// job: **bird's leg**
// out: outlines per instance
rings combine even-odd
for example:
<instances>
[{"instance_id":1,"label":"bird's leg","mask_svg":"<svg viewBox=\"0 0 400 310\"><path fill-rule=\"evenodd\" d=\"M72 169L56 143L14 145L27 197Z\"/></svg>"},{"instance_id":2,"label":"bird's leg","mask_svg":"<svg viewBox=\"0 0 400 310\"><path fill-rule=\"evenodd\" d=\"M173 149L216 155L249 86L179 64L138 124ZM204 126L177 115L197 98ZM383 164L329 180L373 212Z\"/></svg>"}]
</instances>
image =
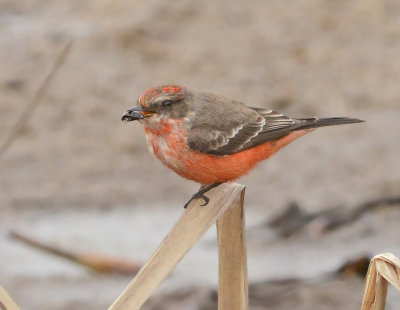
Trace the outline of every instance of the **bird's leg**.
<instances>
[{"instance_id":1,"label":"bird's leg","mask_svg":"<svg viewBox=\"0 0 400 310\"><path fill-rule=\"evenodd\" d=\"M215 183L207 186L206 185L202 185L197 193L196 193L188 200L184 206L185 210L187 207L193 199L198 199L200 198L204 200L204 204L200 205L202 206L206 206L208 204L209 200L210 199L206 196L204 194L210 190L218 186L223 183Z\"/></svg>"}]
</instances>

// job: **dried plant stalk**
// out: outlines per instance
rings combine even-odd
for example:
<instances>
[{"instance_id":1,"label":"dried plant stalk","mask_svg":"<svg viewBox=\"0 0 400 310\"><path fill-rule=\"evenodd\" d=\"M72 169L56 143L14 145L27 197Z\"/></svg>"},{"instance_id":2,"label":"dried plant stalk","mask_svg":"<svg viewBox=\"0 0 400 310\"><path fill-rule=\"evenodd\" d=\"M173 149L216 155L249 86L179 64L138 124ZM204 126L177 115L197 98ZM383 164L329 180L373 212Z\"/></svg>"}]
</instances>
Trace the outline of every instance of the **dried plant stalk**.
<instances>
[{"instance_id":1,"label":"dried plant stalk","mask_svg":"<svg viewBox=\"0 0 400 310\"><path fill-rule=\"evenodd\" d=\"M34 95L32 99L25 108L20 116L14 125L9 134L5 140L0 146L0 160L4 154L25 127L28 121L32 116L34 111L41 101L50 85L51 82L65 61L69 54L72 46L72 41L69 41L64 47L61 51L56 60L51 70L46 77Z\"/></svg>"},{"instance_id":2,"label":"dried plant stalk","mask_svg":"<svg viewBox=\"0 0 400 310\"><path fill-rule=\"evenodd\" d=\"M3 310L19 310L19 308L15 303L4 289L0 286L0 309Z\"/></svg>"},{"instance_id":3,"label":"dried plant stalk","mask_svg":"<svg viewBox=\"0 0 400 310\"><path fill-rule=\"evenodd\" d=\"M115 257L112 257L98 253L82 252L78 253L73 251L54 246L15 231L10 231L10 237L30 246L46 253L61 257L75 263L86 267L93 271L100 273L113 273L131 275L137 273L141 267L141 264L132 262Z\"/></svg>"},{"instance_id":4,"label":"dried plant stalk","mask_svg":"<svg viewBox=\"0 0 400 310\"><path fill-rule=\"evenodd\" d=\"M244 196L244 188L241 195L237 200L217 221L217 226L219 249L219 275L218 298L218 310L248 310L248 291L247 268L246 236L245 231Z\"/></svg>"},{"instance_id":5,"label":"dried plant stalk","mask_svg":"<svg viewBox=\"0 0 400 310\"><path fill-rule=\"evenodd\" d=\"M211 199L207 206L201 206L203 200L196 200L191 203L178 221L148 261L124 291L108 310L135 310L139 309L164 279L174 268L187 252L200 238L217 220L222 214L238 200L245 186L232 183L224 183L206 194Z\"/></svg>"},{"instance_id":6,"label":"dried plant stalk","mask_svg":"<svg viewBox=\"0 0 400 310\"><path fill-rule=\"evenodd\" d=\"M381 310L385 309L386 298L388 285L389 283L396 287L400 292L400 260L391 253L384 253L376 256L372 259L369 268L366 281L366 285L361 310Z\"/></svg>"}]
</instances>

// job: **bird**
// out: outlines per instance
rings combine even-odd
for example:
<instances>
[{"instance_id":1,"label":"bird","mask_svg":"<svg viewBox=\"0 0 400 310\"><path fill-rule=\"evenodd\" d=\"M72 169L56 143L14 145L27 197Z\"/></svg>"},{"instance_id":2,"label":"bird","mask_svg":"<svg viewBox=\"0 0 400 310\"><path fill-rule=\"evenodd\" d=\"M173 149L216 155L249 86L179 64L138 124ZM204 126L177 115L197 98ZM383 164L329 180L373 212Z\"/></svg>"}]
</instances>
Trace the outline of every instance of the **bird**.
<instances>
[{"instance_id":1,"label":"bird","mask_svg":"<svg viewBox=\"0 0 400 310\"><path fill-rule=\"evenodd\" d=\"M193 199L204 199L203 206L208 204L209 200L205 193L223 183L233 181L248 173L252 169L261 161L266 159L290 143L319 127L364 122L360 119L345 117L317 118L291 118L273 110L248 106L240 101L211 93L193 90L181 85L173 84L154 87L147 90L138 98L136 106L127 110L122 116L122 121L128 122L138 120L143 125L147 140L148 149L166 166L182 177L201 184L199 191L192 196L185 204L185 209Z\"/></svg>"}]
</instances>

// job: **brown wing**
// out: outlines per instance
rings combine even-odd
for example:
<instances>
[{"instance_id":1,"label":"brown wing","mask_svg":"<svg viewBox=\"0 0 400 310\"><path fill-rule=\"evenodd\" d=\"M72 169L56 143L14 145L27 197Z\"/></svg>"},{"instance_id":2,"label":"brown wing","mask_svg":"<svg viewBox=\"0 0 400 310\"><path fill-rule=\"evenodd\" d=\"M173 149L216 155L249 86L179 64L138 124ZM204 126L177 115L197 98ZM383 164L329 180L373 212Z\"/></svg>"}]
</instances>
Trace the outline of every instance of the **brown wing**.
<instances>
[{"instance_id":1,"label":"brown wing","mask_svg":"<svg viewBox=\"0 0 400 310\"><path fill-rule=\"evenodd\" d=\"M228 155L242 151L269 141L275 140L287 135L292 131L304 125L305 120L292 119L274 111L257 108L250 108L243 106L241 106L246 108L224 113L225 122L221 120L210 122L201 122L192 127L188 139L188 146L192 149L204 153L220 156ZM218 115L210 116L208 117L218 117Z\"/></svg>"}]
</instances>

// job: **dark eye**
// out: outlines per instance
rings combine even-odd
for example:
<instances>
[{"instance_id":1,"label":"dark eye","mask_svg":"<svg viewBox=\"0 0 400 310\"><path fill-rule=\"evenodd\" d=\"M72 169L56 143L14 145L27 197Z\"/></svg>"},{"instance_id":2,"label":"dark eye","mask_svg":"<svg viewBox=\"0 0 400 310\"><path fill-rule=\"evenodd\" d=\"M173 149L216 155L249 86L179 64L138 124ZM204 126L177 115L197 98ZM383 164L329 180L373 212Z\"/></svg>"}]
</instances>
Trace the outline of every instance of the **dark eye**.
<instances>
[{"instance_id":1,"label":"dark eye","mask_svg":"<svg viewBox=\"0 0 400 310\"><path fill-rule=\"evenodd\" d=\"M162 104L163 107L170 107L171 106L173 102L170 100L165 100L167 101L163 101Z\"/></svg>"}]
</instances>

